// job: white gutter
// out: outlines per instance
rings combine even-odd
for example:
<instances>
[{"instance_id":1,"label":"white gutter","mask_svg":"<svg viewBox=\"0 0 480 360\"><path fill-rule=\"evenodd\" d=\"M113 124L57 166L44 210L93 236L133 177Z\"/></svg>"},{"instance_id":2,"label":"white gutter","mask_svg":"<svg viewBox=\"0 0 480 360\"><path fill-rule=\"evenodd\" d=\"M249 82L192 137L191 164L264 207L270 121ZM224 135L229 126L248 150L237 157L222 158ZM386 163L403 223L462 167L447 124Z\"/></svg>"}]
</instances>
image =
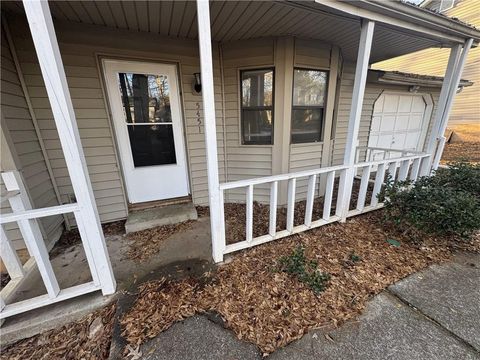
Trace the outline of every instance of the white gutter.
<instances>
[{"instance_id":1,"label":"white gutter","mask_svg":"<svg viewBox=\"0 0 480 360\"><path fill-rule=\"evenodd\" d=\"M394 1L364 0L358 0L354 2L334 0L315 0L315 3L344 13L352 16L371 20L388 25L423 34L432 39L443 40L449 43L459 43L463 44L467 38L474 38L476 45L480 40L480 32L466 25L460 24L454 21L426 11L422 9L413 7ZM311 11L315 9L310 7Z\"/></svg>"}]
</instances>

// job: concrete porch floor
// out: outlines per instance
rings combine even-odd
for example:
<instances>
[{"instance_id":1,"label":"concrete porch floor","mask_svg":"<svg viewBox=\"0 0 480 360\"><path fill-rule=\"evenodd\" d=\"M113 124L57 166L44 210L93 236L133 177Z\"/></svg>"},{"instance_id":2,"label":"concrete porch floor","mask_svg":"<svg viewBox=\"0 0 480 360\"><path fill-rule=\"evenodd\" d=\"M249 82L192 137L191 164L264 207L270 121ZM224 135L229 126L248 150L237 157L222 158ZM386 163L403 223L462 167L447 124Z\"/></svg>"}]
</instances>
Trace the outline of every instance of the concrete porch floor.
<instances>
[{"instance_id":1,"label":"concrete porch floor","mask_svg":"<svg viewBox=\"0 0 480 360\"><path fill-rule=\"evenodd\" d=\"M173 234L162 242L159 247L158 252L145 261L136 262L128 258L129 240L125 234L106 236L107 247L117 283L117 293L111 296L103 297L100 291L34 310L8 318L1 327L1 345L11 343L23 338L29 337L75 320L112 301L138 281L151 277L156 278L189 272L202 274L212 266L211 259L211 246L209 217L201 217L187 229ZM77 244L69 247L59 254L51 259L55 274L62 289L91 281L91 277L82 244ZM47 294L39 273L35 270L19 290L15 301L19 301L45 294Z\"/></svg>"}]
</instances>

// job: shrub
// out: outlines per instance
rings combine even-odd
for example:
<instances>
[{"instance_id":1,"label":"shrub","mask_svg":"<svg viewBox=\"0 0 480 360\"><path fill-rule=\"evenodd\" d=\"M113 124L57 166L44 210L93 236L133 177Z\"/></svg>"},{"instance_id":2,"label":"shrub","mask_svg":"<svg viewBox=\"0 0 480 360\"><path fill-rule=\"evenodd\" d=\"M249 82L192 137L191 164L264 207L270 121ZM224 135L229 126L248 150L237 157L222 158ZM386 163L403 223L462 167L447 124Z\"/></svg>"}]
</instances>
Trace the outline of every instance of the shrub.
<instances>
[{"instance_id":1,"label":"shrub","mask_svg":"<svg viewBox=\"0 0 480 360\"><path fill-rule=\"evenodd\" d=\"M384 201L386 218L398 224L411 225L426 232L441 235L456 235L467 238L474 232L480 228L480 189L478 174L480 170L479 166L462 163L456 163L447 168L438 170L433 176L420 178L414 185L411 181L395 182L389 177L386 185L379 197Z\"/></svg>"},{"instance_id":2,"label":"shrub","mask_svg":"<svg viewBox=\"0 0 480 360\"><path fill-rule=\"evenodd\" d=\"M452 163L449 163L447 168L441 168L436 171L434 176L430 177L430 182L436 186L442 186L464 191L468 192L476 196L479 201L480 199L480 164L471 164L464 162L456 162Z\"/></svg>"},{"instance_id":3,"label":"shrub","mask_svg":"<svg viewBox=\"0 0 480 360\"><path fill-rule=\"evenodd\" d=\"M303 246L298 246L290 255L284 256L279 259L279 271L282 271L297 277L298 280L304 283L311 288L313 292L317 295L323 291L324 291L330 278L330 274L321 272L318 268L318 263L313 260L308 260L305 255Z\"/></svg>"}]
</instances>

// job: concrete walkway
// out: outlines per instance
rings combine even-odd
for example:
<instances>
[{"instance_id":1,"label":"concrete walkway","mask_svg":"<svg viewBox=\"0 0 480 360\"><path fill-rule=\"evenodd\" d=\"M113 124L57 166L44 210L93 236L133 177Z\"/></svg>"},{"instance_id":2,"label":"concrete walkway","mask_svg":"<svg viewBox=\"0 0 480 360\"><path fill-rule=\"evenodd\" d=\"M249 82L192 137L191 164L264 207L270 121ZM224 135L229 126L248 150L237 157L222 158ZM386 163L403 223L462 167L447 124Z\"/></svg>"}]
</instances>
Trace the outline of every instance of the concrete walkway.
<instances>
[{"instance_id":1,"label":"concrete walkway","mask_svg":"<svg viewBox=\"0 0 480 360\"><path fill-rule=\"evenodd\" d=\"M464 254L458 256L450 263L432 267L422 272L413 275L399 282L372 299L363 315L356 322L350 322L339 328L329 331L324 329L311 332L298 341L270 355L268 359L277 360L314 359L403 359L413 360L444 359L480 359L480 255ZM196 316L176 324L143 346L141 359L157 360L164 359L174 360L179 359L226 359L233 360L262 359L261 355L255 346L238 340L232 332L223 328L221 324L201 316Z\"/></svg>"}]
</instances>

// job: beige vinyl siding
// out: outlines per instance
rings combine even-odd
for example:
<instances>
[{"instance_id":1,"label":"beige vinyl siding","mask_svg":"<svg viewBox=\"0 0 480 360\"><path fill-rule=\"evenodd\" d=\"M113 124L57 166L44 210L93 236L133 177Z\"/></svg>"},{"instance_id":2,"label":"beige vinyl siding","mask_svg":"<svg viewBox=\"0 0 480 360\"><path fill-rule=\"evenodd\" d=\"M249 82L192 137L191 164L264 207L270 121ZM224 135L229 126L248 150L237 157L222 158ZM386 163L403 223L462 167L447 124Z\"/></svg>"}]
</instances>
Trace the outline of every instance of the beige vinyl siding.
<instances>
[{"instance_id":1,"label":"beige vinyl siding","mask_svg":"<svg viewBox=\"0 0 480 360\"><path fill-rule=\"evenodd\" d=\"M476 47L471 49L468 55L467 62L461 78L470 80L474 82L473 86L464 88L462 92L456 95L449 121L449 125L453 126L456 124L480 124L480 47ZM447 47L443 49L428 49L377 63L373 67L377 69L388 70L393 70L431 75L444 76L450 51ZM480 28L480 1L476 0L457 0L455 7L444 12L445 15L457 18L475 26Z\"/></svg>"},{"instance_id":2,"label":"beige vinyl siding","mask_svg":"<svg viewBox=\"0 0 480 360\"><path fill-rule=\"evenodd\" d=\"M228 181L232 181L272 175L272 145L241 145L240 108L240 70L251 68L265 68L274 66L274 39L259 39L253 40L229 43L222 46L225 96L225 113ZM260 185L255 187L254 197L255 201L269 201L269 186ZM225 201L234 202L245 200L245 189L234 189L227 192Z\"/></svg>"},{"instance_id":3,"label":"beige vinyl siding","mask_svg":"<svg viewBox=\"0 0 480 360\"><path fill-rule=\"evenodd\" d=\"M117 158L115 142L102 87L102 75L99 69L99 57L122 58L141 61L173 62L178 64L188 159L191 190L194 204L207 205L208 199L203 122L202 96L192 92L193 73L200 71L198 42L187 40L173 40L146 33L138 33L88 26L75 28L69 25L56 24L57 35L84 151L101 221L108 222L125 218L128 212L125 192L122 181L121 168ZM73 192L42 77L30 37L23 21L23 26L18 26L14 35L22 68L25 73L25 79L31 95L32 101L63 201L69 202ZM223 126L221 119L221 94L218 52L214 49L215 84L217 121L217 133L220 181L224 181ZM200 118L196 115L199 106Z\"/></svg>"},{"instance_id":4,"label":"beige vinyl siding","mask_svg":"<svg viewBox=\"0 0 480 360\"><path fill-rule=\"evenodd\" d=\"M330 67L331 51L331 46L317 41L296 39L295 44L294 67L323 70L329 71ZM289 172L295 172L317 168L321 167L323 151L323 141L316 143L310 143L290 144L289 168ZM308 181L307 178L297 180L296 189L296 200L302 200L306 198ZM324 138L330 136L324 133ZM328 100L325 95L325 102ZM324 118L324 122L328 120ZM287 118L291 119L291 116Z\"/></svg>"},{"instance_id":5,"label":"beige vinyl siding","mask_svg":"<svg viewBox=\"0 0 480 360\"><path fill-rule=\"evenodd\" d=\"M355 66L353 63L345 63L343 67L343 72L341 77L339 93L339 100L335 125L333 157L332 164L339 165L343 163L348 128L348 124L351 105L351 100L353 89ZM367 146L368 142L373 111L374 104L383 91L392 91L409 93L409 86L404 86L376 83L371 81L367 81L362 111L358 140L358 146ZM432 96L433 108L428 127L428 131L426 137L427 142L432 124L434 118L440 90L439 88L425 88L420 92Z\"/></svg>"},{"instance_id":6,"label":"beige vinyl siding","mask_svg":"<svg viewBox=\"0 0 480 360\"><path fill-rule=\"evenodd\" d=\"M17 168L22 172L33 206L37 208L59 205L58 203L35 130L15 66L7 41L2 31L1 44L1 110L8 129L8 134L14 148L9 150L15 153L18 161ZM63 216L51 216L41 220L43 235L49 245L58 239L63 229ZM16 249L26 248L16 223L5 225L9 237L13 242ZM8 203L2 203L2 212L11 212ZM2 194L5 190L2 183Z\"/></svg>"}]
</instances>

